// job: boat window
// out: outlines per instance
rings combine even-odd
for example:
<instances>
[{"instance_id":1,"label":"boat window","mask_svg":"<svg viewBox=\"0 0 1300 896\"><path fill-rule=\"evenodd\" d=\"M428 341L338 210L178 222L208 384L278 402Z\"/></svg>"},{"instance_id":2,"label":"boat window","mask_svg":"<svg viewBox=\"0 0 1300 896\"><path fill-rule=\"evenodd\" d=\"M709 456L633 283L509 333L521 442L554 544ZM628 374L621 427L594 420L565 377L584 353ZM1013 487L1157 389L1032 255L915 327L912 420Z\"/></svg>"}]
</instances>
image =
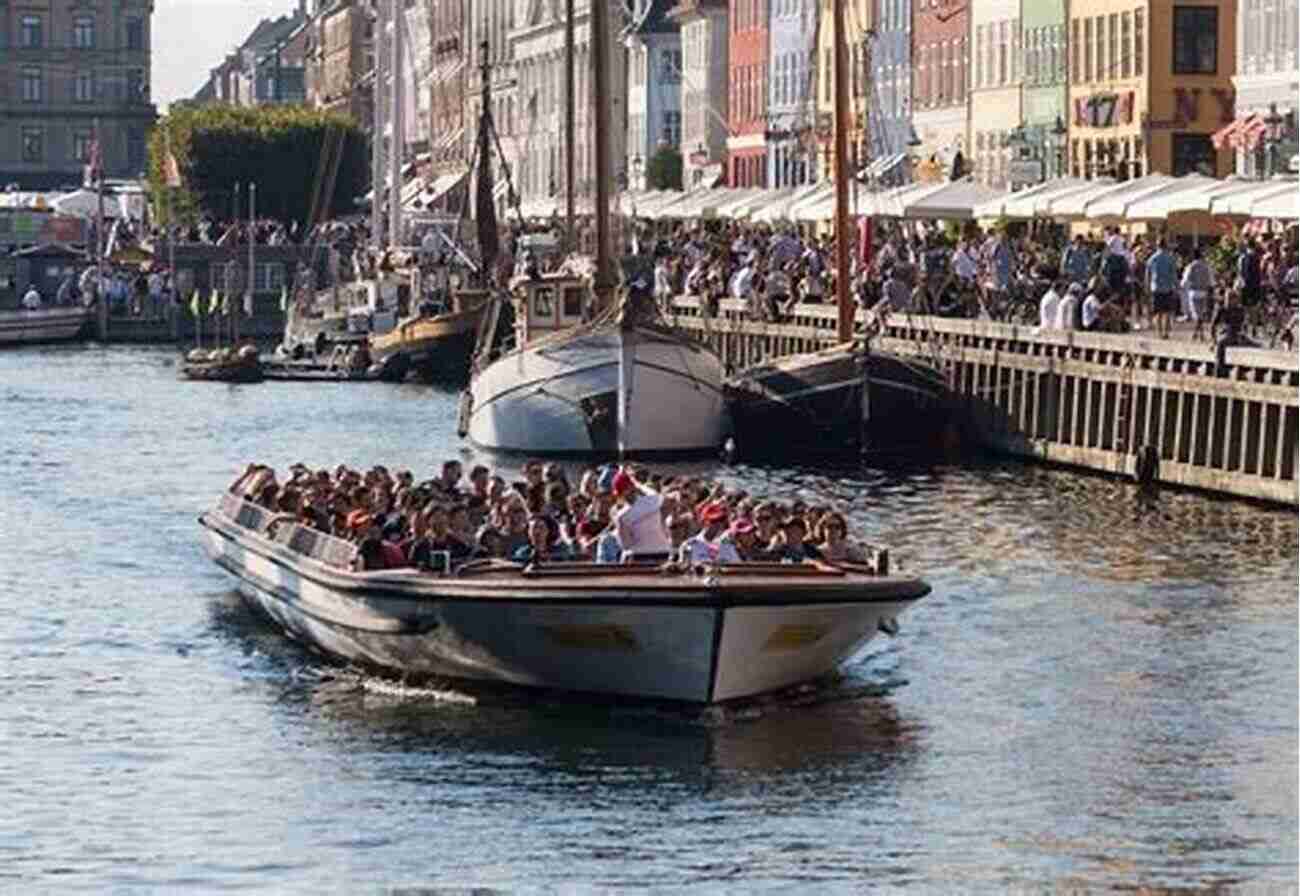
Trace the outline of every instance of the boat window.
<instances>
[{"instance_id":1,"label":"boat window","mask_svg":"<svg viewBox=\"0 0 1300 896\"><path fill-rule=\"evenodd\" d=\"M539 319L551 320L554 316L553 295L552 289L548 288L537 288L534 293L534 316Z\"/></svg>"},{"instance_id":2,"label":"boat window","mask_svg":"<svg viewBox=\"0 0 1300 896\"><path fill-rule=\"evenodd\" d=\"M578 287L568 287L563 290L563 316L566 318L580 318L582 314L582 290Z\"/></svg>"}]
</instances>

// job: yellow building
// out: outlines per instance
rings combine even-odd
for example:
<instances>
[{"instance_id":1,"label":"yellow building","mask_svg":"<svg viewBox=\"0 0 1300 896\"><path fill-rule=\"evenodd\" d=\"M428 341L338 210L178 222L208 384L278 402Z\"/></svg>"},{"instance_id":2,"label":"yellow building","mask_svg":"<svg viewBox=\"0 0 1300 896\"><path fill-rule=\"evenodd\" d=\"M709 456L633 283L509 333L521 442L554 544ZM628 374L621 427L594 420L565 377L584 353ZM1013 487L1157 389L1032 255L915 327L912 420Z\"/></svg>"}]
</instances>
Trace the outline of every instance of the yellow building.
<instances>
[{"instance_id":1,"label":"yellow building","mask_svg":"<svg viewBox=\"0 0 1300 896\"><path fill-rule=\"evenodd\" d=\"M834 14L839 9L845 17L849 59L851 67L850 90L851 104L849 146L854 169L867 160L867 136L865 131L867 84L866 72L867 34L874 21L872 0L819 0L816 97L818 157L824 178L830 179L834 172L834 39L835 35Z\"/></svg>"},{"instance_id":2,"label":"yellow building","mask_svg":"<svg viewBox=\"0 0 1300 896\"><path fill-rule=\"evenodd\" d=\"M1068 168L1073 175L1084 177L1102 176L1137 177L1151 172L1178 175L1194 172L1223 177L1232 169L1231 150L1214 148L1212 134L1234 121L1235 96L1232 81L1235 72L1236 0L1073 0L1069 7L1069 73Z\"/></svg>"}]
</instances>

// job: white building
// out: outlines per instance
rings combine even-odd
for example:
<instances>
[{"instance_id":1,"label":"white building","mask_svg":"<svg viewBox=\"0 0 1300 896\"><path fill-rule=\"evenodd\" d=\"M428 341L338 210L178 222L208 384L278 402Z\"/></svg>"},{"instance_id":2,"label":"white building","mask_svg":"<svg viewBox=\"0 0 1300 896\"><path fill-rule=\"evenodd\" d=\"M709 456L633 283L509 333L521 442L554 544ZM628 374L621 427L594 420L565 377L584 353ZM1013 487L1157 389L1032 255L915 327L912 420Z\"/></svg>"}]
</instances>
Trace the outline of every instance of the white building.
<instances>
[{"instance_id":1,"label":"white building","mask_svg":"<svg viewBox=\"0 0 1300 896\"><path fill-rule=\"evenodd\" d=\"M725 160L729 115L728 101L729 55L729 8L726 0L679 0L668 15L681 26L682 74L680 85L682 121L680 146L683 154L683 186L688 189L701 185L712 186L726 174Z\"/></svg>"},{"instance_id":2,"label":"white building","mask_svg":"<svg viewBox=\"0 0 1300 896\"><path fill-rule=\"evenodd\" d=\"M1297 155L1297 116L1300 111L1300 55L1297 44L1300 27L1300 6L1293 0L1240 0L1237 9L1237 63L1233 82L1236 89L1236 114L1244 126L1237 131L1232 142L1236 149L1236 171L1241 175L1261 177L1286 170Z\"/></svg>"},{"instance_id":3,"label":"white building","mask_svg":"<svg viewBox=\"0 0 1300 896\"><path fill-rule=\"evenodd\" d=\"M665 147L681 151L682 121L681 87L683 60L680 27L665 15L671 0L637 0L633 21L628 31L626 41L628 64L628 140L618 180L636 191L646 189L651 159Z\"/></svg>"},{"instance_id":4,"label":"white building","mask_svg":"<svg viewBox=\"0 0 1300 896\"><path fill-rule=\"evenodd\" d=\"M516 185L525 206L559 200L566 194L565 127L565 4L550 0L519 0L521 12L509 37L515 84L509 105L512 110L510 129L502 128L502 142L517 176ZM591 92L591 76L589 0L578 0L576 7L574 52L576 109L575 188L580 204L594 195L594 111L596 99ZM615 167L626 155L627 128L625 63L620 33L626 24L625 18L611 9L608 69L609 97L605 99L609 111L610 133L604 135Z\"/></svg>"}]
</instances>

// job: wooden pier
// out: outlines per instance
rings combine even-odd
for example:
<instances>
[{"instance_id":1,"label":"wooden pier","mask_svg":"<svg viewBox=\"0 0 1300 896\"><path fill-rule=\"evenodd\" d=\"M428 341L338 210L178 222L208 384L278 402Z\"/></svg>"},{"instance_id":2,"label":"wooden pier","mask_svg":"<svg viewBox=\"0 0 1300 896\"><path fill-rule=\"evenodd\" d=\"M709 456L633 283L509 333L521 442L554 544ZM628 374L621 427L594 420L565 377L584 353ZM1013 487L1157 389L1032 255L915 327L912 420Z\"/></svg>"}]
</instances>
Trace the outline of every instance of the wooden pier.
<instances>
[{"instance_id":1,"label":"wooden pier","mask_svg":"<svg viewBox=\"0 0 1300 896\"><path fill-rule=\"evenodd\" d=\"M1295 506L1300 503L1296 477L1300 428L1300 364L1295 353L1258 349L1229 349L1221 377L1211 344L1149 338L1139 333L1118 335L1055 331L989 322L894 314L871 347L928 362L944 374L967 423L987 449L1004 454L1121 475L1137 475L1140 456L1156 481ZM742 303L725 299L716 317L702 317L698 300L680 297L673 304L674 322L703 336L734 370L788 354L814 351L835 344L836 310L828 305L800 306L791 321L775 324L747 321Z\"/></svg>"}]
</instances>

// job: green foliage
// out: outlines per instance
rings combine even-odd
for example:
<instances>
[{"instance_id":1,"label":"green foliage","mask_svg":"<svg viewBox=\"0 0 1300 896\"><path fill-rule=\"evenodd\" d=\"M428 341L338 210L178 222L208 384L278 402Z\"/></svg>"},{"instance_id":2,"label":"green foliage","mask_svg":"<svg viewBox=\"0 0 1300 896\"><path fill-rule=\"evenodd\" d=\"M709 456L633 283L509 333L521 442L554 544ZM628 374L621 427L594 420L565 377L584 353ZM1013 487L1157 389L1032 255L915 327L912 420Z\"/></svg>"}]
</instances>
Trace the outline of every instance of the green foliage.
<instances>
[{"instance_id":1,"label":"green foliage","mask_svg":"<svg viewBox=\"0 0 1300 896\"><path fill-rule=\"evenodd\" d=\"M1220 240L1206 250L1205 259L1211 266L1215 273L1217 282L1221 284L1231 284L1236 276L1236 265L1239 246L1237 236L1235 232L1224 234Z\"/></svg>"},{"instance_id":2,"label":"green foliage","mask_svg":"<svg viewBox=\"0 0 1300 896\"><path fill-rule=\"evenodd\" d=\"M326 137L341 134L343 151L328 215L340 215L354 210L354 199L365 190L369 179L367 138L348 117L303 106L275 105L250 108L213 104L201 106L173 106L168 115L159 120L149 136L148 182L153 205L164 216L170 199L181 222L192 221L200 212L224 218L234 213L235 184L241 184L240 215L247 215L247 184L257 184L256 212L257 216L305 223L310 213L313 192L317 179L324 179ZM164 164L169 149L176 159L183 186L169 190L165 185Z\"/></svg>"},{"instance_id":3,"label":"green foliage","mask_svg":"<svg viewBox=\"0 0 1300 896\"><path fill-rule=\"evenodd\" d=\"M647 169L647 183L650 189L665 190L681 190L683 182L683 158L676 147L664 146L650 159Z\"/></svg>"}]
</instances>

